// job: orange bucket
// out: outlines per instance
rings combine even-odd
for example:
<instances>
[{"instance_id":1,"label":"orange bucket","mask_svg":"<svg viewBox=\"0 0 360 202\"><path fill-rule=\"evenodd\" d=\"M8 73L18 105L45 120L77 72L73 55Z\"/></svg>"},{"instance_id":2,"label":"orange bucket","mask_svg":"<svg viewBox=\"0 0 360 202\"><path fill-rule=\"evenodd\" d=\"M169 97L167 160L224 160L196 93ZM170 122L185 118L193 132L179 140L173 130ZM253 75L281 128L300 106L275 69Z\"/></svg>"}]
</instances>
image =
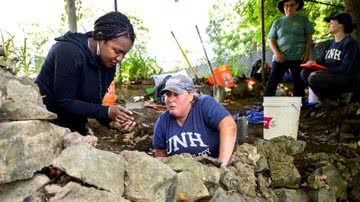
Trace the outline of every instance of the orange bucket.
<instances>
[{"instance_id":1,"label":"orange bucket","mask_svg":"<svg viewBox=\"0 0 360 202\"><path fill-rule=\"evenodd\" d=\"M104 96L102 101L102 105L107 106L114 106L116 101L115 84L115 82L114 79L108 88L108 89L107 93Z\"/></svg>"},{"instance_id":2,"label":"orange bucket","mask_svg":"<svg viewBox=\"0 0 360 202\"><path fill-rule=\"evenodd\" d=\"M235 86L233 82L231 71L229 65L223 65L218 67L213 70L216 80L217 84L220 86L225 87L232 88ZM214 85L214 80L212 75L211 74L208 78L210 85Z\"/></svg>"}]
</instances>

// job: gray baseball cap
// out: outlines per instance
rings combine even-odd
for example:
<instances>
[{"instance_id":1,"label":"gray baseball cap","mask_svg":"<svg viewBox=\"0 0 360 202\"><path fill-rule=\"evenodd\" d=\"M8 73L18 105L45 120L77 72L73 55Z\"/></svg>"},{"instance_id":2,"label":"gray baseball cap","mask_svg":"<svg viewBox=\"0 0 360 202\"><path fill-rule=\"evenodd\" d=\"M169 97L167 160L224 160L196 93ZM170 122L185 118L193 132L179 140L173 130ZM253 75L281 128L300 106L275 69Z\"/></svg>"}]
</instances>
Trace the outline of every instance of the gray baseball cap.
<instances>
[{"instance_id":1,"label":"gray baseball cap","mask_svg":"<svg viewBox=\"0 0 360 202\"><path fill-rule=\"evenodd\" d=\"M191 91L194 90L195 87L193 82L191 78L188 76L180 74L173 76L170 78L168 80L165 85L164 89L161 92L162 94L168 91L170 91L177 94L181 94L187 91Z\"/></svg>"}]
</instances>

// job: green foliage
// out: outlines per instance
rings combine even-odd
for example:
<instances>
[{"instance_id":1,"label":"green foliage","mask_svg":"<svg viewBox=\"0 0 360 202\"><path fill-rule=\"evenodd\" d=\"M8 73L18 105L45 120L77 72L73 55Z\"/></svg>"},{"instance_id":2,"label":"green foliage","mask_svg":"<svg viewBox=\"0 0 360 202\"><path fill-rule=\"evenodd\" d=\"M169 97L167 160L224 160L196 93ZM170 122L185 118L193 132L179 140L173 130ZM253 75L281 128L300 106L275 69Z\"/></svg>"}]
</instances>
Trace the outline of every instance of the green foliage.
<instances>
[{"instance_id":1,"label":"green foliage","mask_svg":"<svg viewBox=\"0 0 360 202\"><path fill-rule=\"evenodd\" d=\"M210 12L210 21L207 30L210 40L214 46L213 50L216 55L216 63L221 64L226 58L241 52L245 52L246 48L241 40L243 31L239 28L239 24L241 24L241 20L239 15L235 12L234 7L234 1L225 1L217 0Z\"/></svg>"},{"instance_id":2,"label":"green foliage","mask_svg":"<svg viewBox=\"0 0 360 202\"><path fill-rule=\"evenodd\" d=\"M225 57L230 57L237 55L243 55L249 52L261 49L261 23L260 0L231 0L227 1L217 0L216 1L210 13L210 21L207 31L211 41L214 45L214 54L215 52L217 62L223 61ZM327 24L323 19L333 13L340 12L342 11L337 7L333 7L321 4L317 4L312 2L305 2L304 8L298 12L301 15L307 16L312 23L316 31L313 36L315 41L329 38L327 31ZM277 8L277 0L264 0L265 26L265 36L266 38L269 31L274 20L283 15ZM322 0L324 2L336 5L343 5L343 0Z\"/></svg>"},{"instance_id":3,"label":"green foliage","mask_svg":"<svg viewBox=\"0 0 360 202\"><path fill-rule=\"evenodd\" d=\"M322 41L327 40L330 38L330 34L328 32L328 23L324 21L324 18L334 14L335 13L345 12L342 8L338 7L331 6L309 2L306 2L303 10L301 11L303 15L308 16L308 17L313 24L315 31L313 37L315 41ZM334 5L339 5L343 6L344 4L344 0L330 0L324 1L326 0L322 1L322 2Z\"/></svg>"},{"instance_id":4,"label":"green foliage","mask_svg":"<svg viewBox=\"0 0 360 202\"><path fill-rule=\"evenodd\" d=\"M122 78L117 78L118 81L120 79L129 81L130 80L134 80L138 81L139 80L145 80L150 79L152 75L161 73L161 69L154 58L147 56L147 54L145 50L141 48L137 48L135 47L124 60L121 65L122 69L121 68L122 74Z\"/></svg>"},{"instance_id":5,"label":"green foliage","mask_svg":"<svg viewBox=\"0 0 360 202\"><path fill-rule=\"evenodd\" d=\"M5 31L6 32L6 36L4 32L1 30L0 29L1 39L1 43L4 49L5 57L4 55L5 60L9 59L13 53L14 47L14 39L15 35L11 35L11 34Z\"/></svg>"},{"instance_id":6,"label":"green foliage","mask_svg":"<svg viewBox=\"0 0 360 202\"><path fill-rule=\"evenodd\" d=\"M249 72L249 65L247 64L242 63L234 57L231 57L228 63L230 67L232 76L235 77L241 77L243 75L247 75Z\"/></svg>"},{"instance_id":7,"label":"green foliage","mask_svg":"<svg viewBox=\"0 0 360 202\"><path fill-rule=\"evenodd\" d=\"M9 33L5 34L1 31L1 36L2 44L4 44L5 54L5 60L15 63L16 67L16 74L27 77L38 73L45 58L44 56L46 51L46 45L49 39L50 34L52 34L52 31L41 29L38 24L32 24L30 25L24 25L22 29L26 37L23 39L22 43L19 47L15 47L15 36Z\"/></svg>"},{"instance_id":8,"label":"green foliage","mask_svg":"<svg viewBox=\"0 0 360 202\"><path fill-rule=\"evenodd\" d=\"M29 75L30 66L31 62L31 57L29 51L28 53L27 44L27 38L25 38L23 44L23 45L20 49L18 57L19 61L17 64L17 72L21 71L25 77Z\"/></svg>"},{"instance_id":9,"label":"green foliage","mask_svg":"<svg viewBox=\"0 0 360 202\"><path fill-rule=\"evenodd\" d=\"M21 58L18 65L21 71L21 68L28 69L28 71L25 71L25 76L28 76L30 74L36 74L40 71L42 63L44 62L47 49L47 44L51 35L54 34L52 30L47 29L43 29L37 24L31 24L29 28L23 28L24 32L27 38L24 39L24 43L22 47L20 47L20 53L19 58ZM31 31L24 31L29 30Z\"/></svg>"}]
</instances>

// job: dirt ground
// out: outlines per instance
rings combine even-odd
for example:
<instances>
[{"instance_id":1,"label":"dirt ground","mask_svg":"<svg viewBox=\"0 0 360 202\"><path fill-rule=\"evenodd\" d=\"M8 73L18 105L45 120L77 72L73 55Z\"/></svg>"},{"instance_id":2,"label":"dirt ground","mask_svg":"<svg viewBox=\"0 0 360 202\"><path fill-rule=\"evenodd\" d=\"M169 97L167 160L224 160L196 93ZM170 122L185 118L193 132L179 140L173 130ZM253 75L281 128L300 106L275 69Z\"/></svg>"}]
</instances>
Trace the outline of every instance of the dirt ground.
<instances>
[{"instance_id":1,"label":"dirt ground","mask_svg":"<svg viewBox=\"0 0 360 202\"><path fill-rule=\"evenodd\" d=\"M314 107L310 108L302 107L301 112L299 128L298 139L306 142L305 154L295 156L295 163L304 179L312 172L311 162L307 162L305 159L306 154L323 152L328 153L343 153L351 158L352 154L346 148L351 147L355 141L358 141L358 137L360 130L360 126L350 129L343 126L346 119L349 119L349 111L353 110L358 106L348 105L338 105L336 106L325 106L317 108ZM152 107L146 107L137 111L146 117L141 116L139 122L139 126L133 133L124 133L114 130L110 130L102 126L92 119L90 122L90 126L98 138L98 143L97 148L117 153L119 153L124 150L136 150L145 152L152 156L151 140L154 126L158 116L165 110L155 109ZM238 98L231 97L225 101L224 106L233 114L245 109L249 109L255 106L261 106L261 96L252 94ZM121 86L120 91L119 100L128 100L132 97L137 96L144 95L144 89L152 86L137 85L133 86ZM263 137L263 124L249 125L248 133L248 137L239 143L246 142L251 143L257 139Z\"/></svg>"}]
</instances>

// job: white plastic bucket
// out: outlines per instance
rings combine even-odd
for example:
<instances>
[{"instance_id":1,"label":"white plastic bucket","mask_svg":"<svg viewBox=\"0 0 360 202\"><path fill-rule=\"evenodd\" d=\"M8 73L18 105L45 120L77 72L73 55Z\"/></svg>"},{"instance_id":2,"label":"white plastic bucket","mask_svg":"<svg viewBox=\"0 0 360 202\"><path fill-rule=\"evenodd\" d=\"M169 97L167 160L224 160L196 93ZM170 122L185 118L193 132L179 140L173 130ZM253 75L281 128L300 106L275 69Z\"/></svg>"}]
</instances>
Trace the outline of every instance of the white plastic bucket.
<instances>
[{"instance_id":1,"label":"white plastic bucket","mask_svg":"<svg viewBox=\"0 0 360 202\"><path fill-rule=\"evenodd\" d=\"M264 111L264 130L263 128L264 135L264 139L270 140L271 139L280 136L290 136L297 140L298 126L299 128L299 121L301 106L301 97L287 97L280 96L276 97L264 97L264 103L263 101Z\"/></svg>"}]
</instances>

